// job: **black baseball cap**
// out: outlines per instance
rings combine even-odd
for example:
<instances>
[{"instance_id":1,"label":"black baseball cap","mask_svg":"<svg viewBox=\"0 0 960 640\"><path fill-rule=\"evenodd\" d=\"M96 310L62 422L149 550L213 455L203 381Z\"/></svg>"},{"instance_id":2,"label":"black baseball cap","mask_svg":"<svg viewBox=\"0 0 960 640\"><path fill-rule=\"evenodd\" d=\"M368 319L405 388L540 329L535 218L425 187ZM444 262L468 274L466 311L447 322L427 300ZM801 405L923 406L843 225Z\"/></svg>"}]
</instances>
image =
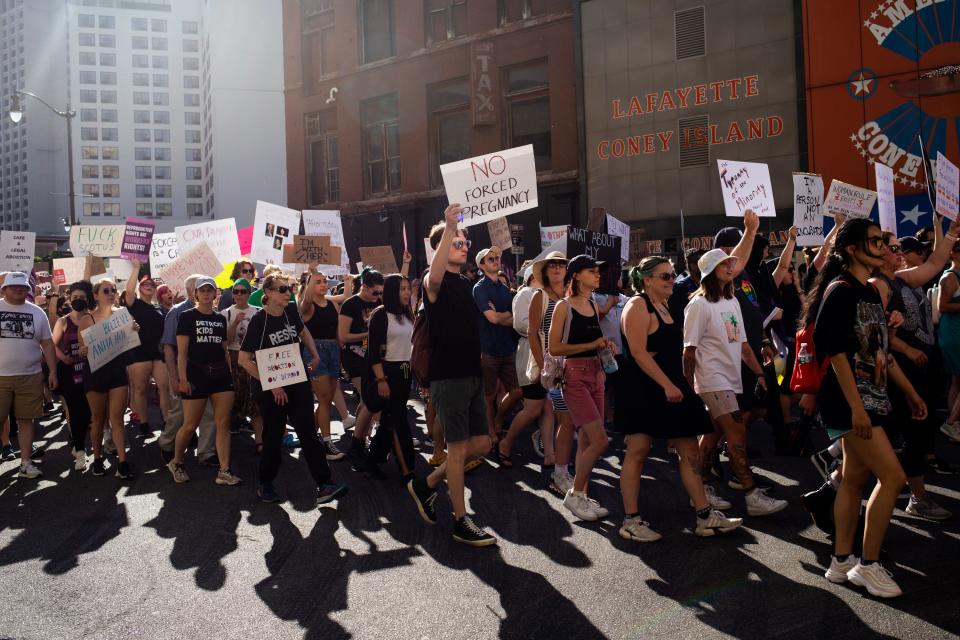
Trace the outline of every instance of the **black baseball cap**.
<instances>
[{"instance_id":1,"label":"black baseball cap","mask_svg":"<svg viewBox=\"0 0 960 640\"><path fill-rule=\"evenodd\" d=\"M590 257L584 254L580 254L569 260L567 267L567 275L570 276L573 274L583 270L602 266L606 263L602 261L597 261Z\"/></svg>"},{"instance_id":2,"label":"black baseball cap","mask_svg":"<svg viewBox=\"0 0 960 640\"><path fill-rule=\"evenodd\" d=\"M724 227L715 235L713 248L732 247L736 246L740 241L742 237L742 233L740 229L735 227Z\"/></svg>"},{"instance_id":3,"label":"black baseball cap","mask_svg":"<svg viewBox=\"0 0 960 640\"><path fill-rule=\"evenodd\" d=\"M906 236L899 239L902 252L915 252L920 253L925 251L930 248L931 244L930 242L924 242L912 236Z\"/></svg>"}]
</instances>

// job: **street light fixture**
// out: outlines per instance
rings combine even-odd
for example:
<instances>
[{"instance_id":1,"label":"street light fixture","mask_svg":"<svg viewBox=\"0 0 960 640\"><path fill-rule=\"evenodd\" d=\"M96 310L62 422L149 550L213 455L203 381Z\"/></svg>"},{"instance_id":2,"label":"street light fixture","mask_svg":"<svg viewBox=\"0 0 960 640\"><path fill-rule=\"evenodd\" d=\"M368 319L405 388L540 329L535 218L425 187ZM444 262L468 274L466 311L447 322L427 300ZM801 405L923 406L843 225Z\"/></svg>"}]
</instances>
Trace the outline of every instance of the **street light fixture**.
<instances>
[{"instance_id":1,"label":"street light fixture","mask_svg":"<svg viewBox=\"0 0 960 640\"><path fill-rule=\"evenodd\" d=\"M14 124L18 124L22 120L23 114L22 98L26 95L37 100L58 116L66 119L69 193L69 226L74 226L77 221L75 207L76 194L74 190L74 160L72 150L72 119L76 116L76 112L72 110L68 102L63 110L56 109L41 97L29 91L20 90L15 92L11 98L10 104L9 117ZM65 229L68 226L65 221Z\"/></svg>"}]
</instances>

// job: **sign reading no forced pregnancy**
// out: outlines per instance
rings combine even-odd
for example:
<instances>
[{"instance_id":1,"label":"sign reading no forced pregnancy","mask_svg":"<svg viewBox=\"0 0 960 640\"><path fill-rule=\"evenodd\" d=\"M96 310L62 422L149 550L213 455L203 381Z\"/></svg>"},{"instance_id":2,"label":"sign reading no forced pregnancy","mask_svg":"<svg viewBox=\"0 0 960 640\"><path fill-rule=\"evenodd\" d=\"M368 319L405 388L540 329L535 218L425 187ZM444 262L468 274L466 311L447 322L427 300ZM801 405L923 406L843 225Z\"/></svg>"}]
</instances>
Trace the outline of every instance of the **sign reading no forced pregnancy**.
<instances>
[{"instance_id":1,"label":"sign reading no forced pregnancy","mask_svg":"<svg viewBox=\"0 0 960 640\"><path fill-rule=\"evenodd\" d=\"M463 208L463 219L460 226L465 227L487 222L538 206L535 163L532 145L526 145L447 164L440 166L448 201L452 203L459 203Z\"/></svg>"}]
</instances>

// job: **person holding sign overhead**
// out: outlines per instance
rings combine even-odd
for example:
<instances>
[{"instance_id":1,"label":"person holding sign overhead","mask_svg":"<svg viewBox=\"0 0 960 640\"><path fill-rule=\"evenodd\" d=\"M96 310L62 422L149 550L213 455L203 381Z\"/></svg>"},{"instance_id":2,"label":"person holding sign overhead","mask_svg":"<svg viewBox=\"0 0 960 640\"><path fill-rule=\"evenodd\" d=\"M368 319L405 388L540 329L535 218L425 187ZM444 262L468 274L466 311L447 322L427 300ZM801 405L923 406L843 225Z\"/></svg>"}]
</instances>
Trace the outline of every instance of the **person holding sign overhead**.
<instances>
[{"instance_id":1,"label":"person holding sign overhead","mask_svg":"<svg viewBox=\"0 0 960 640\"><path fill-rule=\"evenodd\" d=\"M147 275L137 280L141 265L139 259L132 258L132 272L127 282L125 294L125 303L131 315L140 326L141 345L130 351L129 356L130 362L127 368L132 390L131 409L135 415L140 437L146 438L152 435L147 414L147 392L151 377L156 381L162 418L166 420L169 407L169 390L167 373L159 347L163 332L163 316L153 301L157 290L154 280Z\"/></svg>"},{"instance_id":2,"label":"person holding sign overhead","mask_svg":"<svg viewBox=\"0 0 960 640\"><path fill-rule=\"evenodd\" d=\"M182 483L189 480L183 466L183 458L190 440L200 423L209 400L213 407L219 470L215 481L217 485L235 486L242 481L230 471L230 419L235 395L227 350L227 320L213 308L219 290L213 278L205 276L196 280L194 293L196 302L195 307L183 312L178 319L176 334L177 348L178 391L182 399L183 421L175 436L174 458L167 464L175 482Z\"/></svg>"},{"instance_id":3,"label":"person holding sign overhead","mask_svg":"<svg viewBox=\"0 0 960 640\"><path fill-rule=\"evenodd\" d=\"M279 502L280 498L273 485L281 463L281 445L285 432L285 424L289 421L294 428L300 441L301 455L305 459L318 489L317 500L318 506L338 498L347 493L347 485L331 483L331 473L314 426L312 389L304 374L301 381L263 391L260 385L254 384L254 392L257 397L263 422L263 452L259 465L258 498L265 502ZM255 315L251 321L241 347L238 363L258 382L263 383L258 365L259 359L268 357L270 351L282 346L304 344L311 357L311 370L321 361L312 338L305 327L295 306L288 304L290 289L281 273L265 276L263 283L263 311Z\"/></svg>"},{"instance_id":4,"label":"person holding sign overhead","mask_svg":"<svg viewBox=\"0 0 960 640\"><path fill-rule=\"evenodd\" d=\"M103 429L108 418L114 444L117 450L118 463L115 475L121 479L132 479L133 475L126 460L124 415L128 402L128 389L129 381L127 371L128 354L124 351L95 371L91 371L88 362L84 372L84 384L92 416L91 427L91 439L94 455L92 474L96 476L104 475L105 469L103 459ZM114 313L118 294L117 285L111 279L103 279L96 283L93 288L95 306L91 312L82 316L79 323L81 356L87 357L89 348L84 342L82 331L111 318ZM134 330L139 331L139 325L134 323Z\"/></svg>"}]
</instances>

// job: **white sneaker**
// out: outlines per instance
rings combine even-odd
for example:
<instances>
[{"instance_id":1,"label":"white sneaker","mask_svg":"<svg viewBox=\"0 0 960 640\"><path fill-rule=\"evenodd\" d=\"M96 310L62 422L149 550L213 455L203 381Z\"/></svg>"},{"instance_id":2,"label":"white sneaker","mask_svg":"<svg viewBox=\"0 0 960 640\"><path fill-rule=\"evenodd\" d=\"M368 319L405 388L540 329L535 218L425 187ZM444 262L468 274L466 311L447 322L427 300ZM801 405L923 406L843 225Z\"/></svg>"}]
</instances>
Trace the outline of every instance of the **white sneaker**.
<instances>
[{"instance_id":1,"label":"white sneaker","mask_svg":"<svg viewBox=\"0 0 960 640\"><path fill-rule=\"evenodd\" d=\"M828 581L838 584L848 581L848 572L852 569L859 563L859 559L851 553L845 561L841 562L837 560L835 556L831 555L831 562L830 566L824 575Z\"/></svg>"},{"instance_id":2,"label":"white sneaker","mask_svg":"<svg viewBox=\"0 0 960 640\"><path fill-rule=\"evenodd\" d=\"M940 427L940 431L951 441L955 443L960 443L960 423L956 423L944 422Z\"/></svg>"},{"instance_id":3,"label":"white sneaker","mask_svg":"<svg viewBox=\"0 0 960 640\"><path fill-rule=\"evenodd\" d=\"M706 518L696 518L696 524L695 535L702 537L710 537L720 533L727 533L736 529L742 525L742 518L728 518L719 510L713 509Z\"/></svg>"},{"instance_id":4,"label":"white sneaker","mask_svg":"<svg viewBox=\"0 0 960 640\"><path fill-rule=\"evenodd\" d=\"M848 580L856 585L865 587L870 594L876 597L892 598L902 595L902 591L892 578L892 574L877 561L867 566L859 562L847 574Z\"/></svg>"},{"instance_id":5,"label":"white sneaker","mask_svg":"<svg viewBox=\"0 0 960 640\"><path fill-rule=\"evenodd\" d=\"M349 414L342 420L342 425L345 430L352 428L356 423L356 416Z\"/></svg>"},{"instance_id":6,"label":"white sneaker","mask_svg":"<svg viewBox=\"0 0 960 640\"><path fill-rule=\"evenodd\" d=\"M565 470L558 473L556 471L552 476L550 487L563 497L572 489L573 483L573 477Z\"/></svg>"},{"instance_id":7,"label":"white sneaker","mask_svg":"<svg viewBox=\"0 0 960 640\"><path fill-rule=\"evenodd\" d=\"M747 494L745 499L748 515L755 516L760 516L769 515L780 511L786 508L789 504L784 500L775 499L768 496L763 490L755 488Z\"/></svg>"},{"instance_id":8,"label":"white sneaker","mask_svg":"<svg viewBox=\"0 0 960 640\"><path fill-rule=\"evenodd\" d=\"M73 454L75 461L74 465L74 469L78 471L82 471L86 469L86 455L85 451L81 450L74 450Z\"/></svg>"},{"instance_id":9,"label":"white sneaker","mask_svg":"<svg viewBox=\"0 0 960 640\"><path fill-rule=\"evenodd\" d=\"M599 519L589 502L585 494L574 494L572 488L566 495L563 501L563 506L576 516L578 519L586 521L595 521Z\"/></svg>"},{"instance_id":10,"label":"white sneaker","mask_svg":"<svg viewBox=\"0 0 960 640\"><path fill-rule=\"evenodd\" d=\"M713 509L722 510L726 510L732 508L732 504L723 498L716 494L716 492L713 486L705 483L704 488L707 499ZM690 506L694 508L694 503L690 499Z\"/></svg>"},{"instance_id":11,"label":"white sneaker","mask_svg":"<svg viewBox=\"0 0 960 640\"><path fill-rule=\"evenodd\" d=\"M662 535L649 528L649 523L644 521L638 517L633 518L624 519L623 524L619 530L619 534L622 538L639 542L653 542L661 539Z\"/></svg>"},{"instance_id":12,"label":"white sneaker","mask_svg":"<svg viewBox=\"0 0 960 640\"><path fill-rule=\"evenodd\" d=\"M606 518L610 514L609 510L605 508L596 500L587 496L587 500L596 515L600 518Z\"/></svg>"},{"instance_id":13,"label":"white sneaker","mask_svg":"<svg viewBox=\"0 0 960 640\"><path fill-rule=\"evenodd\" d=\"M235 475L229 470L219 470L215 482L217 485L234 486L239 484L242 482L241 478Z\"/></svg>"},{"instance_id":14,"label":"white sneaker","mask_svg":"<svg viewBox=\"0 0 960 640\"><path fill-rule=\"evenodd\" d=\"M178 464L171 460L166 466L171 473L173 478L176 483L184 483L189 481L189 477L182 464Z\"/></svg>"},{"instance_id":15,"label":"white sneaker","mask_svg":"<svg viewBox=\"0 0 960 640\"><path fill-rule=\"evenodd\" d=\"M42 473L33 463L29 462L25 464L21 464L17 476L21 478L25 478L34 479L43 475Z\"/></svg>"},{"instance_id":16,"label":"white sneaker","mask_svg":"<svg viewBox=\"0 0 960 640\"><path fill-rule=\"evenodd\" d=\"M326 450L326 459L331 461L335 461L344 458L346 454L338 449L334 442L331 440L325 440L324 443Z\"/></svg>"}]
</instances>

